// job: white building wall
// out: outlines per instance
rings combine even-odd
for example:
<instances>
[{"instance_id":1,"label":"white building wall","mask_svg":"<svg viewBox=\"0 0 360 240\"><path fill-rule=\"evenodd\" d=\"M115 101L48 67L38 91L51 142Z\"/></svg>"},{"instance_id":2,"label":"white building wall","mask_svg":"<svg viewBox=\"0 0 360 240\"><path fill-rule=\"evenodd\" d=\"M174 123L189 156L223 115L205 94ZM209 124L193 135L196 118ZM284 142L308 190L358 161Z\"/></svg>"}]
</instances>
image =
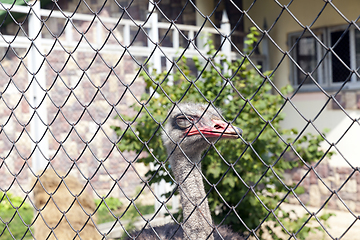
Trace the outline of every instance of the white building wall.
<instances>
[{"instance_id":1,"label":"white building wall","mask_svg":"<svg viewBox=\"0 0 360 240\"><path fill-rule=\"evenodd\" d=\"M249 17L245 17L244 24L244 29L247 30L253 26L252 20L263 30L266 24L268 30L283 10L283 12L273 28L269 32L272 39L282 50L281 52L273 43L269 42L269 65L270 69L275 69L284 55L284 53L290 49L288 37L291 33L303 31L303 26L308 26L314 21L320 12L322 13L311 27L312 30L323 27L339 26L348 24L346 20L339 14L331 4L327 4L323 10L325 3L324 1L315 1L309 0L295 1L286 9L284 9L273 1L258 1L249 9L253 1L251 0L243 0L243 9L248 9L247 13ZM339 141L336 145L343 155L336 153L332 158L330 162L331 166L350 166L344 159L344 157L355 167L360 166L360 162L358 158L360 151L358 145L360 138L360 128L358 123L355 123L349 131L344 135L346 131L350 126L352 121L344 112L333 105L331 100L320 115L314 122L319 131L330 130L326 135L330 143L335 143ZM314 119L329 98L325 94L319 91L311 92L300 92L291 100L297 108L306 119ZM360 1L354 0L341 1L335 0L331 2L349 21L356 20L359 15ZM289 103L282 111L287 115L281 126L285 128L296 128L300 131L306 124L306 122ZM285 57L276 71L273 79L278 88L290 83L291 66L289 58ZM359 93L358 89L352 89L352 92L347 91L342 91L344 101L347 106L345 109L349 116L355 119L360 117L360 112L356 98ZM325 141L322 148L327 149L329 145ZM293 18L289 12L291 12L302 25L302 26ZM309 127L307 131L316 132L313 127ZM343 137L339 142L342 135Z\"/></svg>"}]
</instances>

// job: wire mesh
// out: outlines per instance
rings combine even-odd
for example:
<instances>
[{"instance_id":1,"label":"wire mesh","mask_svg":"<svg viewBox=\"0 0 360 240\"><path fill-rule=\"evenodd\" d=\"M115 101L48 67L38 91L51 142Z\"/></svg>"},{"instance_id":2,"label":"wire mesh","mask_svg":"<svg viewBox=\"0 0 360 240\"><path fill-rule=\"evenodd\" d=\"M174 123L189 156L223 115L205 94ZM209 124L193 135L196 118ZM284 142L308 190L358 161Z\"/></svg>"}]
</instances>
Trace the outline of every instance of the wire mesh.
<instances>
[{"instance_id":1,"label":"wire mesh","mask_svg":"<svg viewBox=\"0 0 360 240\"><path fill-rule=\"evenodd\" d=\"M360 94L359 87L360 39L359 16L353 9L359 9L359 2L311 1L291 1L285 4L280 1L175 1L39 1L7 0L0 3L0 83L1 87L0 174L0 238L5 239L110 239L125 237L132 239L278 239L302 239L310 234L332 239L357 239L360 207L360 174L356 156L358 151ZM199 161L194 163L190 153L183 147L190 132L178 141L166 125L183 102L204 102L192 107L200 108L199 121L211 112L225 124L222 135L239 123L245 134L230 143L218 139L209 141L192 114L186 114L181 123L196 129L207 144ZM170 165L175 151L180 151L191 165L189 172L179 169L185 177L171 176L176 167ZM200 188L205 188L205 197L195 200L185 185L196 175ZM142 202L155 202L155 212L146 215ZM176 148L167 153L160 140L162 133L164 142L171 140ZM171 222L173 226L163 234L157 224ZM177 212L178 191L183 209ZM193 231L196 222L202 222L200 230ZM332 219L337 219L346 226L335 225ZM290 83L294 89L280 87ZM324 134L324 125L329 127L329 133ZM205 215L210 208L212 216Z\"/></svg>"}]
</instances>

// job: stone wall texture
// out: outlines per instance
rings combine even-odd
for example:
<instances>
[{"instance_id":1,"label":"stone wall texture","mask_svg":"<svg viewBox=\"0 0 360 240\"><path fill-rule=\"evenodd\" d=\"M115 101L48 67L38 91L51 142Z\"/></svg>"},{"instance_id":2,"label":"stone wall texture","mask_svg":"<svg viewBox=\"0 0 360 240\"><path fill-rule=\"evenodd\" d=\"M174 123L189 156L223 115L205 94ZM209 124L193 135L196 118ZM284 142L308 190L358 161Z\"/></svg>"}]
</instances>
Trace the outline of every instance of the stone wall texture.
<instances>
[{"instance_id":1,"label":"stone wall texture","mask_svg":"<svg viewBox=\"0 0 360 240\"><path fill-rule=\"evenodd\" d=\"M84 183L90 179L87 189L94 196L109 195L124 200L134 197L141 182L139 176L144 176L148 168L139 163L129 164L136 156L131 152L121 153L112 142L116 142L117 136L110 126L119 125L124 126L120 119L114 119L118 113L130 116L135 114L129 107L137 101L129 90L139 99L145 91L145 84L142 78L137 76L139 65L128 55L122 56L123 48L111 53L107 52L98 54L94 51L85 51L65 52L59 47L49 52L43 66L46 78L47 95L43 103L48 108L47 117L50 130L47 134L49 141L49 152L51 167L62 172L69 172ZM1 60L0 77L0 87L1 91L0 110L1 131L0 136L0 180L2 189L10 189L20 196L31 190L32 183L36 180L31 170L34 145L30 138L31 128L29 122L32 118L34 112L29 105L29 83L27 67L30 63L24 49L9 50L5 55L6 49L0 49L5 58ZM334 209L344 209L343 201L351 210L360 212L360 174L349 167L333 168L326 164L321 164L315 168L318 176L312 171L307 174L308 169L294 169L285 174L287 184L295 184L301 181L300 186L306 191L298 196L306 205L319 207L324 206ZM89 1L89 6L82 4L77 9L78 1L58 1L62 10L71 12L76 9L80 13L91 13L90 9L97 11L102 8L101 17L119 17L124 13L113 0L103 7L101 1ZM177 1L163 0L160 7L173 19L182 11L185 0ZM360 109L360 92L350 92L339 96L339 101L349 109ZM126 11L132 18L142 20L146 19L148 4L135 1ZM90 41L95 41L98 33L95 27L89 27L92 23L85 21L73 21L80 31L86 32L85 36ZM188 24L195 24L195 8L187 7L177 23ZM65 22L51 20L48 24L54 34L61 34ZM13 25L8 25L5 30L9 34L17 32ZM76 41L81 40L81 35L74 30L72 38ZM53 37L47 29L43 29L43 37L48 38ZM123 42L120 28L113 32ZM147 38L139 36L138 45L145 43ZM65 35L59 35L60 42L65 40ZM289 202L297 202L296 197L291 197ZM116 39L110 39L109 43L116 44ZM128 1L117 1L125 6ZM86 45L86 40L81 43Z\"/></svg>"},{"instance_id":2,"label":"stone wall texture","mask_svg":"<svg viewBox=\"0 0 360 240\"><path fill-rule=\"evenodd\" d=\"M298 169L294 169L285 173L285 181L288 186L299 183L299 189L294 191L300 193L298 197L306 206L319 207L323 206L328 209L335 209L348 211L346 205L351 211L360 212L360 176L359 171L354 170L350 167L332 167L324 162L319 164L315 169L310 171L305 167ZM291 194L289 200L292 203L298 204L298 199ZM304 194L300 192L304 190Z\"/></svg>"}]
</instances>

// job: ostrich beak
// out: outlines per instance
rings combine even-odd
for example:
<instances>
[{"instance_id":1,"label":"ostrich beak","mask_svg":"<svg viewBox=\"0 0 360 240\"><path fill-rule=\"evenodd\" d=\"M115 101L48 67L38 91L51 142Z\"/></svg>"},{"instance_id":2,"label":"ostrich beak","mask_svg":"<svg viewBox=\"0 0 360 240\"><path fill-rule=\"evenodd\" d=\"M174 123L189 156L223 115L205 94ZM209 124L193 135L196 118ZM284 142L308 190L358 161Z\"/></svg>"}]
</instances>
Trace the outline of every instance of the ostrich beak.
<instances>
[{"instance_id":1,"label":"ostrich beak","mask_svg":"<svg viewBox=\"0 0 360 240\"><path fill-rule=\"evenodd\" d=\"M187 135L189 136L194 135L200 135L200 131L205 137L221 137L219 136L226 138L239 138L240 135L242 135L242 131L239 127L235 127L221 120L212 120L212 126L198 126L197 128L194 126L190 129Z\"/></svg>"}]
</instances>

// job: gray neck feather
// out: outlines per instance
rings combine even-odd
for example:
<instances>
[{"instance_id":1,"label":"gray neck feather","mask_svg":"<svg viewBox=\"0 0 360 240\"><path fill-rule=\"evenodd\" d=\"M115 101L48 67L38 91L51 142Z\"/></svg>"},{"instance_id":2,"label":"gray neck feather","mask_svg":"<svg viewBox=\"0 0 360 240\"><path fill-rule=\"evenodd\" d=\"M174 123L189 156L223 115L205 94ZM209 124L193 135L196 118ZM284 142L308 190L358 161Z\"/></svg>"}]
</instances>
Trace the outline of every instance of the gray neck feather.
<instances>
[{"instance_id":1,"label":"gray neck feather","mask_svg":"<svg viewBox=\"0 0 360 240\"><path fill-rule=\"evenodd\" d=\"M213 224L209 207L205 192L203 180L200 172L201 170L200 163L197 168L193 166L201 160L201 151L198 150L188 151L186 153L191 162L187 159L178 147L169 158L173 173L179 186L178 190L180 194L183 211L183 219L184 223L183 227L184 231L184 239L199 240L204 240L206 239L213 240L212 227Z\"/></svg>"}]
</instances>

